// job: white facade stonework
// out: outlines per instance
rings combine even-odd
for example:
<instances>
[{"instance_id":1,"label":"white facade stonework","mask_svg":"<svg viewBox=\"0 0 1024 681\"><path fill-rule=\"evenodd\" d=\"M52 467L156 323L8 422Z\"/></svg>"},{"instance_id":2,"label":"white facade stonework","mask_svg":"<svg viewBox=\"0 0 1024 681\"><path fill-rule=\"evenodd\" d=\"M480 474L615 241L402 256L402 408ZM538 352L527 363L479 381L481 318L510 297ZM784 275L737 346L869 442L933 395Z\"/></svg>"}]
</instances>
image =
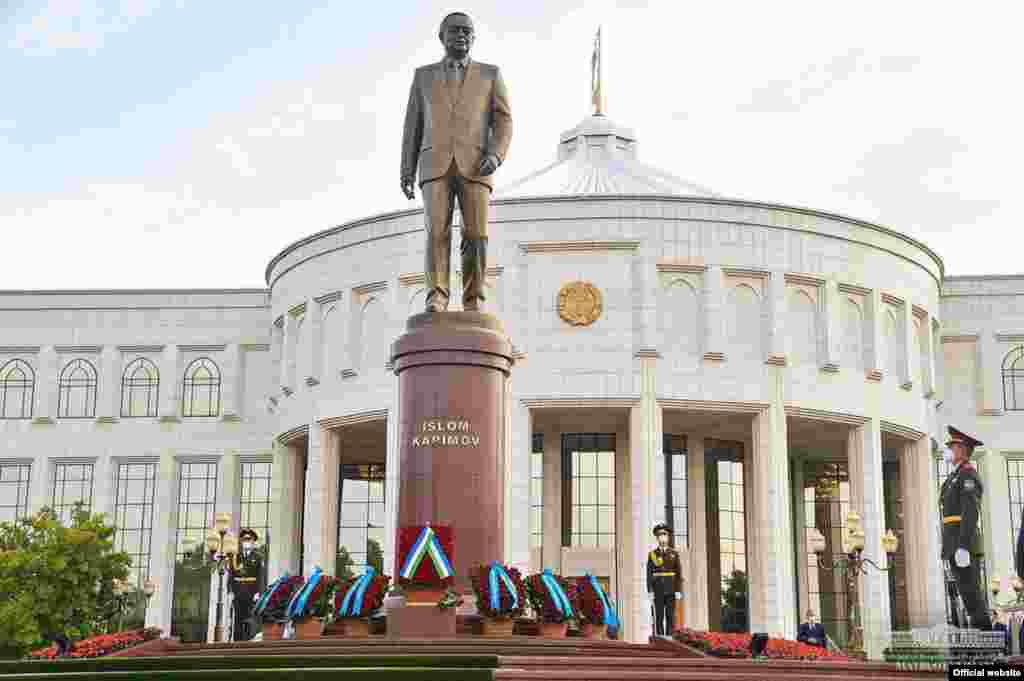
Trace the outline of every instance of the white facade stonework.
<instances>
[{"instance_id":1,"label":"white facade stonework","mask_svg":"<svg viewBox=\"0 0 1024 681\"><path fill-rule=\"evenodd\" d=\"M819 211L721 197L636 162L636 136L604 120L588 119L560 140L559 161L494 198L486 310L501 318L515 348L507 421L505 560L525 571L549 567L571 576L589 571L608 580L623 621L622 637L640 642L652 632L643 568L654 522L674 520L666 504L685 505L686 625L701 628L723 621L718 586L723 552L740 554L749 585L749 628L793 637L806 609L822 606L823 581L809 564L804 530L822 518L808 467L820 463L845 465L847 506L865 519L866 555L884 566L880 535L900 521L903 569L891 604L888 577L869 574L860 585L867 648L874 654L892 624L931 626L945 619L939 559L935 448L950 423L986 442L978 461L986 487L983 516L988 576L1013 574L1011 495L1017 495L1011 463L1024 455L1024 417L1004 400L1004 359L1024 343L1024 277L945 277L940 258L917 240L878 225ZM362 219L309 236L280 252L266 268L267 290L93 291L0 291L0 367L17 358L32 368L30 410L2 407L0 465L30 464L29 512L53 503L61 463L92 463L92 509L115 514L118 464L146 460L157 464L149 573L160 584L148 610L147 622L171 630L175 559L180 545L182 466L191 462L217 463L216 497L210 509L232 511L238 528L244 491L240 471L246 462L271 462L269 578L321 566L330 573L339 547L339 521L347 512L340 484L346 465L383 465L383 551L385 571L393 572L398 478L397 390L388 350L409 315L423 308L424 219L418 208ZM614 435L614 453L605 508L612 509L614 546L574 545L575 499L562 436L584 433ZM126 366L143 356L160 370L157 403L151 416L123 417ZM84 419L62 417L61 371L80 358L96 367L95 406ZM558 289L574 279L590 282L603 293L603 314L590 326L569 326L558 315ZM219 368L219 400L211 415L189 416L186 370L205 357ZM664 435L685 436L686 462L667 477ZM742 472L731 516L722 511L730 455ZM532 436L541 436L542 480L531 481ZM883 492L887 465L899 471L898 502ZM530 510L536 491L544 512L531 535ZM886 507L903 509L901 518L887 517Z\"/></svg>"}]
</instances>

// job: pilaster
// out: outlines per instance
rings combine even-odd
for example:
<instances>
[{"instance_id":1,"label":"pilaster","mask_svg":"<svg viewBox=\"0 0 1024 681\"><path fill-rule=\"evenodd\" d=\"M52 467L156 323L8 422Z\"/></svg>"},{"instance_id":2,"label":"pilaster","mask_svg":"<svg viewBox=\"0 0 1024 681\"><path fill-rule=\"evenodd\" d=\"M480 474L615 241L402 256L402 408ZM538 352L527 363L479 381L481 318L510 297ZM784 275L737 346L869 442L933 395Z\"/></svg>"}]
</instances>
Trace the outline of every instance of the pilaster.
<instances>
[{"instance_id":1,"label":"pilaster","mask_svg":"<svg viewBox=\"0 0 1024 681\"><path fill-rule=\"evenodd\" d=\"M643 558L647 552L647 534L652 526L649 500L652 484L650 465L645 439L645 411L642 397L641 404L630 408L629 466L630 470L630 505L633 509L631 535L633 544L627 554L636 557L627 572L624 593L626 602L632 606L624 614L625 640L636 642L647 641L652 633L652 623L649 616L649 601L647 597L645 564Z\"/></svg>"},{"instance_id":2,"label":"pilaster","mask_svg":"<svg viewBox=\"0 0 1024 681\"><path fill-rule=\"evenodd\" d=\"M114 521L114 508L116 497L116 461L111 457L111 453L108 449L98 456L93 466L93 493L92 512L104 514L106 522L110 523Z\"/></svg>"},{"instance_id":3,"label":"pilaster","mask_svg":"<svg viewBox=\"0 0 1024 681\"><path fill-rule=\"evenodd\" d=\"M222 388L223 404L221 420L228 422L241 421L241 410L242 382L244 374L244 354L241 350L241 346L237 343L231 343L226 346L222 362Z\"/></svg>"},{"instance_id":4,"label":"pilaster","mask_svg":"<svg viewBox=\"0 0 1024 681\"><path fill-rule=\"evenodd\" d=\"M859 427L851 429L848 438L848 461L851 486L850 508L860 514L865 537L863 556L884 568L888 566L887 555L882 551L881 538L887 524L884 505L881 430L878 418L871 418ZM890 629L890 600L888 574L869 569L859 580L859 603L864 639L864 649L870 659L878 659L885 644L881 636Z\"/></svg>"},{"instance_id":5,"label":"pilaster","mask_svg":"<svg viewBox=\"0 0 1024 681\"><path fill-rule=\"evenodd\" d=\"M705 336L703 346L703 356L704 360L721 361L725 359L724 313L725 303L725 288L724 273L720 265L710 265L704 275L703 307Z\"/></svg>"},{"instance_id":6,"label":"pilaster","mask_svg":"<svg viewBox=\"0 0 1024 681\"><path fill-rule=\"evenodd\" d=\"M990 332L984 332L979 335L976 345L976 366L981 375L976 375L976 381L979 398L978 402L981 416L999 416L1003 414L1002 371L1003 352L994 334Z\"/></svg>"},{"instance_id":7,"label":"pilaster","mask_svg":"<svg viewBox=\"0 0 1024 681\"><path fill-rule=\"evenodd\" d=\"M787 361L788 349L788 338L786 332L786 283L783 271L771 271L768 286L767 306L769 315L767 364L786 366Z\"/></svg>"},{"instance_id":8,"label":"pilaster","mask_svg":"<svg viewBox=\"0 0 1024 681\"><path fill-rule=\"evenodd\" d=\"M153 523L151 543L152 551L150 569L150 577L156 585L156 589L148 604L145 623L147 627L158 627L169 634L172 620L174 585L174 571L177 549L177 510L178 468L173 451L163 451L159 458L153 512Z\"/></svg>"},{"instance_id":9,"label":"pilaster","mask_svg":"<svg viewBox=\"0 0 1024 681\"><path fill-rule=\"evenodd\" d=\"M231 513L231 523L229 530L237 539L240 529L240 459L237 451L226 451L219 459L217 467L217 484L215 508L215 514L225 512ZM215 638L214 630L217 624L216 617L216 605L218 600L219 580L218 575L215 571L210 574L211 585L208 606L208 642L213 642ZM231 595L226 578L223 587L223 601L222 622L225 641L231 640L230 611ZM205 537L198 538L205 541Z\"/></svg>"},{"instance_id":10,"label":"pilaster","mask_svg":"<svg viewBox=\"0 0 1024 681\"><path fill-rule=\"evenodd\" d=\"M906 390L912 389L915 376L919 375L915 371L919 363L918 356L918 347L914 340L914 316L912 306L909 301L905 301L900 312L900 332L902 340L901 349L903 355L901 364L902 374L900 378L900 387Z\"/></svg>"},{"instance_id":11,"label":"pilaster","mask_svg":"<svg viewBox=\"0 0 1024 681\"><path fill-rule=\"evenodd\" d=\"M976 449L971 458L978 469L984 486L980 513L983 530L984 546L988 577L999 576L1003 581L1004 588L1008 586L1008 579L1015 574L1014 558L1017 537L1013 535L1009 504L1004 492L1009 489L1008 476L1005 456L999 451L988 449Z\"/></svg>"},{"instance_id":12,"label":"pilaster","mask_svg":"<svg viewBox=\"0 0 1024 681\"><path fill-rule=\"evenodd\" d=\"M316 566L329 572L334 559L325 564L325 506L329 503L326 482L322 477L327 473L328 463L326 455L324 431L316 422L309 426L306 455L307 459L306 463L307 469L304 482L305 486L303 518L303 575L309 575ZM333 494L337 495L337 471L339 462L335 458Z\"/></svg>"},{"instance_id":13,"label":"pilaster","mask_svg":"<svg viewBox=\"0 0 1024 681\"><path fill-rule=\"evenodd\" d=\"M865 339L866 375L869 380L878 381L882 379L884 371L884 364L882 338L883 306L880 293L877 289L868 292L864 297L865 311L864 323L865 327Z\"/></svg>"},{"instance_id":14,"label":"pilaster","mask_svg":"<svg viewBox=\"0 0 1024 681\"><path fill-rule=\"evenodd\" d=\"M57 354L54 345L46 345L41 347L38 357L38 373L37 371L33 411L33 423L53 423L56 417L58 404L58 377Z\"/></svg>"},{"instance_id":15,"label":"pilaster","mask_svg":"<svg viewBox=\"0 0 1024 681\"><path fill-rule=\"evenodd\" d=\"M97 400L96 421L100 423L115 423L120 415L119 400L121 384L122 363L122 356L114 345L105 345L102 349L99 364L98 391Z\"/></svg>"},{"instance_id":16,"label":"pilaster","mask_svg":"<svg viewBox=\"0 0 1024 681\"><path fill-rule=\"evenodd\" d=\"M308 339L308 344L304 350L306 358L302 364L306 369L303 381L307 387L313 387L320 384L323 379L322 375L323 345L323 311L321 303L314 298L310 298L306 304L305 324L307 331L305 335Z\"/></svg>"},{"instance_id":17,"label":"pilaster","mask_svg":"<svg viewBox=\"0 0 1024 681\"><path fill-rule=\"evenodd\" d=\"M530 563L530 465L532 446L532 416L529 408L519 400L513 400L509 394L505 401L510 404L509 424L509 449L505 505L503 512L505 536L505 559L508 564L519 569L524 574L528 574ZM544 511L547 515L548 509L546 504ZM558 547L562 543L559 536Z\"/></svg>"},{"instance_id":18,"label":"pilaster","mask_svg":"<svg viewBox=\"0 0 1024 681\"><path fill-rule=\"evenodd\" d=\"M937 536L932 527L932 521L937 511L931 503L930 494L933 464L929 438L925 437L913 442L906 442L899 453L901 493L903 501L903 534L899 538L902 545L907 566L906 574L909 623L911 627L928 627L939 622L943 616L941 596L938 602L940 611L936 612L929 594L930 586L929 570L923 567L939 560L939 547L937 543Z\"/></svg>"},{"instance_id":19,"label":"pilaster","mask_svg":"<svg viewBox=\"0 0 1024 681\"><path fill-rule=\"evenodd\" d=\"M34 458L31 471L30 483L29 510L30 514L38 513L44 507L52 506L53 476L53 465L51 460L43 453Z\"/></svg>"},{"instance_id":20,"label":"pilaster","mask_svg":"<svg viewBox=\"0 0 1024 681\"><path fill-rule=\"evenodd\" d=\"M385 571L392 575L397 574L399 568L396 564L396 545L398 526L398 500L400 488L400 443L399 382L396 377L392 381L392 401L387 415L386 428L387 446L385 466L385 533L383 551L383 563Z\"/></svg>"},{"instance_id":21,"label":"pilaster","mask_svg":"<svg viewBox=\"0 0 1024 681\"><path fill-rule=\"evenodd\" d=\"M688 437L687 472L687 481L689 556L688 580L685 585L686 597L684 604L686 621L690 627L699 630L707 630L709 617L707 560L708 550L707 525L706 520L705 442L702 434L695 433Z\"/></svg>"},{"instance_id":22,"label":"pilaster","mask_svg":"<svg viewBox=\"0 0 1024 681\"><path fill-rule=\"evenodd\" d=\"M796 595L797 601L797 617L800 622L804 622L804 614L810 605L809 590L808 549L806 528L807 524L806 509L804 498L805 481L804 460L803 456L795 456L790 459L792 474L791 502L793 509L795 542L797 559L795 565L798 586ZM820 618L821 614L815 609L816 615Z\"/></svg>"},{"instance_id":23,"label":"pilaster","mask_svg":"<svg viewBox=\"0 0 1024 681\"><path fill-rule=\"evenodd\" d=\"M273 498L277 500L272 512L270 546L270 557L267 573L268 582L276 579L284 573L299 574L298 558L301 538L298 533L301 510L298 506L297 489L297 475L302 471L301 462L293 448L275 441L273 451L272 479L271 483Z\"/></svg>"},{"instance_id":24,"label":"pilaster","mask_svg":"<svg viewBox=\"0 0 1024 681\"><path fill-rule=\"evenodd\" d=\"M929 354L930 362L933 370L932 395L930 395L937 403L944 401L944 385L945 369L943 365L944 357L942 352L941 333L941 324L929 315L931 332L930 337L931 345Z\"/></svg>"},{"instance_id":25,"label":"pilaster","mask_svg":"<svg viewBox=\"0 0 1024 681\"><path fill-rule=\"evenodd\" d=\"M562 502L561 493L562 467L560 433L557 429L549 427L544 433L543 446L543 523L544 529L542 566L557 572L561 572L562 538Z\"/></svg>"},{"instance_id":26,"label":"pilaster","mask_svg":"<svg viewBox=\"0 0 1024 681\"><path fill-rule=\"evenodd\" d=\"M294 376L296 345L296 319L291 313L286 313L283 317L282 351L281 372L279 381L281 390L286 396L295 393L295 380Z\"/></svg>"},{"instance_id":27,"label":"pilaster","mask_svg":"<svg viewBox=\"0 0 1024 681\"><path fill-rule=\"evenodd\" d=\"M841 331L842 327L842 300L838 288L838 282L833 279L827 279L821 289L823 304L819 307L822 311L823 328L822 343L823 348L821 369L828 372L837 371L841 365L842 343Z\"/></svg>"},{"instance_id":28,"label":"pilaster","mask_svg":"<svg viewBox=\"0 0 1024 681\"><path fill-rule=\"evenodd\" d=\"M179 422L181 417L181 403L183 384L183 376L182 353L177 345L167 345L160 361L160 379L159 410L160 420L166 422Z\"/></svg>"}]
</instances>

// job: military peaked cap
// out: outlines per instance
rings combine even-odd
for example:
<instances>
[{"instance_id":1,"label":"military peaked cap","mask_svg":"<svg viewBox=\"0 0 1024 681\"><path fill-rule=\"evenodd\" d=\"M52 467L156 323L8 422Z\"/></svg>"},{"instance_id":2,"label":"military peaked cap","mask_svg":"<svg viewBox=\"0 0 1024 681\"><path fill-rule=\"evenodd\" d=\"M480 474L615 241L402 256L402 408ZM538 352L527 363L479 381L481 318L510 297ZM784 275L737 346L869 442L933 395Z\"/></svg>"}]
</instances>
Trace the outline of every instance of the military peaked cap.
<instances>
[{"instance_id":1,"label":"military peaked cap","mask_svg":"<svg viewBox=\"0 0 1024 681\"><path fill-rule=\"evenodd\" d=\"M656 537L660 532L665 532L671 535L671 529L668 524L664 523L660 523L655 525L653 529L653 533Z\"/></svg>"},{"instance_id":2,"label":"military peaked cap","mask_svg":"<svg viewBox=\"0 0 1024 681\"><path fill-rule=\"evenodd\" d=\"M259 541L258 533L254 530L250 528L245 528L240 531L239 538L241 540L245 540L248 536L254 541Z\"/></svg>"},{"instance_id":3,"label":"military peaked cap","mask_svg":"<svg viewBox=\"0 0 1024 681\"><path fill-rule=\"evenodd\" d=\"M964 445L970 449L981 446L984 443L976 439L951 426L946 426L949 433L949 441L945 444L949 445L955 443L959 443Z\"/></svg>"}]
</instances>

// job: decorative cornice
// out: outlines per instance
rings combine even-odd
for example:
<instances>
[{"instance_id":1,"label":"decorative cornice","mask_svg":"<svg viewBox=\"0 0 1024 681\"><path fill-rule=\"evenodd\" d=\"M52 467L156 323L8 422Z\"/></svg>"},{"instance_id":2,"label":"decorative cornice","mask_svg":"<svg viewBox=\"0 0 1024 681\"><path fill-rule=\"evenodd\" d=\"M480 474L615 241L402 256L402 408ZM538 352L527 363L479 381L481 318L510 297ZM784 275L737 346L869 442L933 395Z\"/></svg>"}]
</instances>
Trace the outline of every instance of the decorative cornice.
<instances>
[{"instance_id":1,"label":"decorative cornice","mask_svg":"<svg viewBox=\"0 0 1024 681\"><path fill-rule=\"evenodd\" d=\"M240 350L247 352L268 352L270 349L270 344L266 343L253 343L249 344L240 344Z\"/></svg>"},{"instance_id":2,"label":"decorative cornice","mask_svg":"<svg viewBox=\"0 0 1024 681\"><path fill-rule=\"evenodd\" d=\"M399 284L406 287L425 285L425 275L421 272L402 274L398 277Z\"/></svg>"},{"instance_id":3,"label":"decorative cornice","mask_svg":"<svg viewBox=\"0 0 1024 681\"><path fill-rule=\"evenodd\" d=\"M221 418L222 422L240 422L243 420L239 414L231 413L224 413Z\"/></svg>"},{"instance_id":4,"label":"decorative cornice","mask_svg":"<svg viewBox=\"0 0 1024 681\"><path fill-rule=\"evenodd\" d=\"M820 371L824 373L833 373L831 374L839 373L840 369L838 363L834 362L826 362L820 366Z\"/></svg>"},{"instance_id":5,"label":"decorative cornice","mask_svg":"<svg viewBox=\"0 0 1024 681\"><path fill-rule=\"evenodd\" d=\"M221 454L174 454L174 460L183 463L219 463L221 458Z\"/></svg>"},{"instance_id":6,"label":"decorative cornice","mask_svg":"<svg viewBox=\"0 0 1024 681\"><path fill-rule=\"evenodd\" d=\"M343 380L355 378L358 376L358 371L354 369L345 369L341 371L341 377Z\"/></svg>"},{"instance_id":7,"label":"decorative cornice","mask_svg":"<svg viewBox=\"0 0 1024 681\"><path fill-rule=\"evenodd\" d=\"M997 342L1016 343L1024 343L1024 334L1016 333L996 333L995 338Z\"/></svg>"},{"instance_id":8,"label":"decorative cornice","mask_svg":"<svg viewBox=\"0 0 1024 681\"><path fill-rule=\"evenodd\" d=\"M0 346L0 354L37 354L40 352L41 346Z\"/></svg>"},{"instance_id":9,"label":"decorative cornice","mask_svg":"<svg viewBox=\"0 0 1024 681\"><path fill-rule=\"evenodd\" d=\"M777 353L770 353L765 360L765 364L771 366L784 367L788 366L788 361L785 354Z\"/></svg>"},{"instance_id":10,"label":"decorative cornice","mask_svg":"<svg viewBox=\"0 0 1024 681\"><path fill-rule=\"evenodd\" d=\"M325 305L340 300L343 295L341 290L325 294L321 296L314 298L315 302L321 305Z\"/></svg>"},{"instance_id":11,"label":"decorative cornice","mask_svg":"<svg viewBox=\"0 0 1024 681\"><path fill-rule=\"evenodd\" d=\"M113 424L118 422L118 418L113 416L99 416L95 418L96 423L105 424Z\"/></svg>"},{"instance_id":12,"label":"decorative cornice","mask_svg":"<svg viewBox=\"0 0 1024 681\"><path fill-rule=\"evenodd\" d=\"M87 345L78 346L64 345L59 345L55 347L55 352L63 354L98 354L102 352L103 345Z\"/></svg>"},{"instance_id":13,"label":"decorative cornice","mask_svg":"<svg viewBox=\"0 0 1024 681\"><path fill-rule=\"evenodd\" d=\"M122 353L143 353L147 354L154 353L162 353L165 349L166 345L119 345L115 348Z\"/></svg>"},{"instance_id":14,"label":"decorative cornice","mask_svg":"<svg viewBox=\"0 0 1024 681\"><path fill-rule=\"evenodd\" d=\"M377 421L386 420L388 415L388 409L379 409L360 412L343 416L335 416L319 420L318 422L321 427L325 429L330 429L347 427L359 424Z\"/></svg>"},{"instance_id":15,"label":"decorative cornice","mask_svg":"<svg viewBox=\"0 0 1024 681\"><path fill-rule=\"evenodd\" d=\"M785 406L784 411L787 416L798 418L835 423L842 423L854 426L861 426L869 420L867 417L857 415L818 409L795 406Z\"/></svg>"},{"instance_id":16,"label":"decorative cornice","mask_svg":"<svg viewBox=\"0 0 1024 681\"><path fill-rule=\"evenodd\" d=\"M307 303L303 302L288 308L288 315L293 318L297 318L301 315L304 315L306 311Z\"/></svg>"},{"instance_id":17,"label":"decorative cornice","mask_svg":"<svg viewBox=\"0 0 1024 681\"><path fill-rule=\"evenodd\" d=\"M871 290L860 286L844 283L838 283L838 291L851 295L868 296L871 292Z\"/></svg>"},{"instance_id":18,"label":"decorative cornice","mask_svg":"<svg viewBox=\"0 0 1024 681\"><path fill-rule=\"evenodd\" d=\"M281 445L287 445L298 440L308 437L309 428L309 424L303 424L278 435L276 439Z\"/></svg>"},{"instance_id":19,"label":"decorative cornice","mask_svg":"<svg viewBox=\"0 0 1024 681\"><path fill-rule=\"evenodd\" d=\"M878 382L882 381L883 377L883 371L876 369L870 369L865 371L866 380L874 382Z\"/></svg>"},{"instance_id":20,"label":"decorative cornice","mask_svg":"<svg viewBox=\"0 0 1024 681\"><path fill-rule=\"evenodd\" d=\"M723 267L722 270L723 274L727 276L738 277L745 277L756 278L766 280L770 277L770 272L764 270L760 270L749 268L741 268Z\"/></svg>"},{"instance_id":21,"label":"decorative cornice","mask_svg":"<svg viewBox=\"0 0 1024 681\"><path fill-rule=\"evenodd\" d=\"M640 240L590 240L570 241L547 241L519 242L519 248L525 254L543 253L598 251L634 251L639 249Z\"/></svg>"},{"instance_id":22,"label":"decorative cornice","mask_svg":"<svg viewBox=\"0 0 1024 681\"><path fill-rule=\"evenodd\" d=\"M1004 414L1003 410L999 409L983 409L979 411L979 415L991 417L999 417Z\"/></svg>"},{"instance_id":23,"label":"decorative cornice","mask_svg":"<svg viewBox=\"0 0 1024 681\"><path fill-rule=\"evenodd\" d=\"M633 355L633 359L660 359L662 354L655 348L642 348L635 351Z\"/></svg>"},{"instance_id":24,"label":"decorative cornice","mask_svg":"<svg viewBox=\"0 0 1024 681\"><path fill-rule=\"evenodd\" d=\"M491 266L486 269L486 276L497 277L502 276L504 272L504 266Z\"/></svg>"},{"instance_id":25,"label":"decorative cornice","mask_svg":"<svg viewBox=\"0 0 1024 681\"><path fill-rule=\"evenodd\" d=\"M926 433L888 421L882 420L880 423L880 428L882 432L898 436L907 440L916 441L924 437Z\"/></svg>"},{"instance_id":26,"label":"decorative cornice","mask_svg":"<svg viewBox=\"0 0 1024 681\"><path fill-rule=\"evenodd\" d=\"M668 398L657 398L657 404L663 408L691 411L737 413L760 413L767 409L770 405L766 403L748 402L738 402L695 400Z\"/></svg>"},{"instance_id":27,"label":"decorative cornice","mask_svg":"<svg viewBox=\"0 0 1024 681\"><path fill-rule=\"evenodd\" d=\"M976 342L980 339L978 334L959 334L955 335L945 335L941 336L941 343L971 343Z\"/></svg>"},{"instance_id":28,"label":"decorative cornice","mask_svg":"<svg viewBox=\"0 0 1024 681\"><path fill-rule=\"evenodd\" d=\"M179 345L178 348L180 352L201 352L205 353L212 352L222 352L226 350L226 344L199 344L195 345Z\"/></svg>"},{"instance_id":29,"label":"decorative cornice","mask_svg":"<svg viewBox=\"0 0 1024 681\"><path fill-rule=\"evenodd\" d=\"M45 425L50 425L55 424L55 420L50 416L37 416L32 418L31 422L34 424Z\"/></svg>"},{"instance_id":30,"label":"decorative cornice","mask_svg":"<svg viewBox=\"0 0 1024 681\"><path fill-rule=\"evenodd\" d=\"M656 266L658 272L671 273L696 274L702 274L707 270L707 266L702 264L690 264L666 262L659 262Z\"/></svg>"},{"instance_id":31,"label":"decorative cornice","mask_svg":"<svg viewBox=\"0 0 1024 681\"><path fill-rule=\"evenodd\" d=\"M392 360L388 360L385 364L384 366L385 370L391 372L394 368L394 364Z\"/></svg>"},{"instance_id":32,"label":"decorative cornice","mask_svg":"<svg viewBox=\"0 0 1024 681\"><path fill-rule=\"evenodd\" d=\"M900 388L903 390L908 391L912 390L913 386L913 382L911 379L900 384Z\"/></svg>"},{"instance_id":33,"label":"decorative cornice","mask_svg":"<svg viewBox=\"0 0 1024 681\"><path fill-rule=\"evenodd\" d=\"M563 398L520 398L521 405L530 408L630 408L640 403L640 397L602 398L567 397Z\"/></svg>"},{"instance_id":34,"label":"decorative cornice","mask_svg":"<svg viewBox=\"0 0 1024 681\"><path fill-rule=\"evenodd\" d=\"M718 362L725 361L726 358L724 353L720 352L706 352L702 355L702 359L709 361L713 361Z\"/></svg>"},{"instance_id":35,"label":"decorative cornice","mask_svg":"<svg viewBox=\"0 0 1024 681\"><path fill-rule=\"evenodd\" d=\"M314 387L320 384L320 382L318 378L310 376L305 377L305 384L309 387Z\"/></svg>"},{"instance_id":36,"label":"decorative cornice","mask_svg":"<svg viewBox=\"0 0 1024 681\"><path fill-rule=\"evenodd\" d=\"M923 308L915 304L912 307L912 312L914 316L921 320L926 320L928 316L928 312Z\"/></svg>"},{"instance_id":37,"label":"decorative cornice","mask_svg":"<svg viewBox=\"0 0 1024 681\"><path fill-rule=\"evenodd\" d=\"M794 273L784 273L784 281L787 283L804 285L818 288L823 287L825 283L825 279L806 274Z\"/></svg>"},{"instance_id":38,"label":"decorative cornice","mask_svg":"<svg viewBox=\"0 0 1024 681\"><path fill-rule=\"evenodd\" d=\"M897 307L901 307L905 304L903 299L887 293L883 292L879 294L882 301L883 302Z\"/></svg>"},{"instance_id":39,"label":"decorative cornice","mask_svg":"<svg viewBox=\"0 0 1024 681\"><path fill-rule=\"evenodd\" d=\"M512 353L512 358L514 362L520 362L524 361L527 357L527 353L523 351L514 349Z\"/></svg>"},{"instance_id":40,"label":"decorative cornice","mask_svg":"<svg viewBox=\"0 0 1024 681\"><path fill-rule=\"evenodd\" d=\"M386 281L379 281L363 284L352 288L354 295L363 295L380 291L386 290L388 286Z\"/></svg>"},{"instance_id":41,"label":"decorative cornice","mask_svg":"<svg viewBox=\"0 0 1024 681\"><path fill-rule=\"evenodd\" d=\"M58 455L50 458L53 463L60 464L95 464L99 457L95 456L62 456Z\"/></svg>"},{"instance_id":42,"label":"decorative cornice","mask_svg":"<svg viewBox=\"0 0 1024 681\"><path fill-rule=\"evenodd\" d=\"M181 423L181 418L176 415L163 415L158 418L160 423Z\"/></svg>"},{"instance_id":43,"label":"decorative cornice","mask_svg":"<svg viewBox=\"0 0 1024 681\"><path fill-rule=\"evenodd\" d=\"M7 465L32 465L35 460L31 457L0 457L0 464Z\"/></svg>"}]
</instances>

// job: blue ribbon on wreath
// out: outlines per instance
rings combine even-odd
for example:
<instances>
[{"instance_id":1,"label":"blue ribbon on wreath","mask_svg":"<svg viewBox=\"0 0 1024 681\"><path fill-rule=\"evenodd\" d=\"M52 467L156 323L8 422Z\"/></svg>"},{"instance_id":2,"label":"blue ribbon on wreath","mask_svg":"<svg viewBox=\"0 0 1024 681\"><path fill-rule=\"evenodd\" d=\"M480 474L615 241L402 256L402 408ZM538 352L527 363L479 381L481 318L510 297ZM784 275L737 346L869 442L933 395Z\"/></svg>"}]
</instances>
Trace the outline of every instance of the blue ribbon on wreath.
<instances>
[{"instance_id":1,"label":"blue ribbon on wreath","mask_svg":"<svg viewBox=\"0 0 1024 681\"><path fill-rule=\"evenodd\" d=\"M254 609L254 614L260 617L266 608L271 597L277 589L283 585L290 577L287 572L286 572L273 583L260 597Z\"/></svg>"},{"instance_id":2,"label":"blue ribbon on wreath","mask_svg":"<svg viewBox=\"0 0 1024 681\"><path fill-rule=\"evenodd\" d=\"M512 597L512 611L518 607L518 595L517 590L513 581L503 566L496 561L493 561L490 568L489 573L490 606L492 611L499 612L500 608L499 577L502 583L506 586Z\"/></svg>"},{"instance_id":3,"label":"blue ribbon on wreath","mask_svg":"<svg viewBox=\"0 0 1024 681\"><path fill-rule=\"evenodd\" d=\"M549 595L554 602L556 607L566 618L570 619L574 617L574 612L571 604L561 586L554 577L553 574L549 568L545 568L542 574L541 578L547 590Z\"/></svg>"},{"instance_id":4,"label":"blue ribbon on wreath","mask_svg":"<svg viewBox=\"0 0 1024 681\"><path fill-rule=\"evenodd\" d=\"M375 570L371 565L364 574L358 578L346 594L338 612L338 617L360 617L364 598L367 589L371 583L375 574Z\"/></svg>"},{"instance_id":5,"label":"blue ribbon on wreath","mask_svg":"<svg viewBox=\"0 0 1024 681\"><path fill-rule=\"evenodd\" d=\"M322 576L322 572L320 567L315 567L309 579L302 589L297 592L290 603L288 608L287 615L288 619L301 618L303 615L307 600Z\"/></svg>"},{"instance_id":6,"label":"blue ribbon on wreath","mask_svg":"<svg viewBox=\"0 0 1024 681\"><path fill-rule=\"evenodd\" d=\"M587 572L586 575L589 579L591 584L599 596L601 600L604 610L604 624L615 628L619 628L619 621L615 612L609 602L603 589L594 576Z\"/></svg>"}]
</instances>

